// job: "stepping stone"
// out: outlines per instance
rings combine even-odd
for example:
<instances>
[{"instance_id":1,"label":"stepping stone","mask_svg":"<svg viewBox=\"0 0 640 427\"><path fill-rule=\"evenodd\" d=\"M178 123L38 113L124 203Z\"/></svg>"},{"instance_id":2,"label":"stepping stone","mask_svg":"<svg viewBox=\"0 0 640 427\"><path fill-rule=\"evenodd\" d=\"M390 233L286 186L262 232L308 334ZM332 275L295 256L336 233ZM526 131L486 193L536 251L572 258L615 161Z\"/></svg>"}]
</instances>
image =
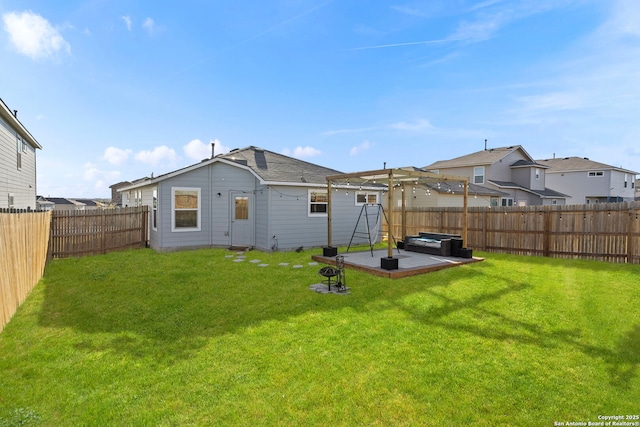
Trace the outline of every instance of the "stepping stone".
<instances>
[{"instance_id":1,"label":"stepping stone","mask_svg":"<svg viewBox=\"0 0 640 427\"><path fill-rule=\"evenodd\" d=\"M235 256L233 255L226 255L225 258L232 258Z\"/></svg>"},{"instance_id":2,"label":"stepping stone","mask_svg":"<svg viewBox=\"0 0 640 427\"><path fill-rule=\"evenodd\" d=\"M318 264L318 262L309 262L308 265L311 266L317 266Z\"/></svg>"},{"instance_id":3,"label":"stepping stone","mask_svg":"<svg viewBox=\"0 0 640 427\"><path fill-rule=\"evenodd\" d=\"M301 268L303 268L303 265L293 265L292 268L296 269Z\"/></svg>"},{"instance_id":4,"label":"stepping stone","mask_svg":"<svg viewBox=\"0 0 640 427\"><path fill-rule=\"evenodd\" d=\"M252 259L254 260L250 260L250 263L260 263L261 261L262 260L258 260Z\"/></svg>"},{"instance_id":5,"label":"stepping stone","mask_svg":"<svg viewBox=\"0 0 640 427\"><path fill-rule=\"evenodd\" d=\"M245 256L238 256L237 259L244 259L247 257Z\"/></svg>"},{"instance_id":6,"label":"stepping stone","mask_svg":"<svg viewBox=\"0 0 640 427\"><path fill-rule=\"evenodd\" d=\"M242 262L245 260L243 259L234 259L233 262Z\"/></svg>"},{"instance_id":7,"label":"stepping stone","mask_svg":"<svg viewBox=\"0 0 640 427\"><path fill-rule=\"evenodd\" d=\"M290 264L288 263L280 263L279 266L287 266Z\"/></svg>"},{"instance_id":8,"label":"stepping stone","mask_svg":"<svg viewBox=\"0 0 640 427\"><path fill-rule=\"evenodd\" d=\"M240 251L235 253L238 255L242 255L246 252Z\"/></svg>"},{"instance_id":9,"label":"stepping stone","mask_svg":"<svg viewBox=\"0 0 640 427\"><path fill-rule=\"evenodd\" d=\"M269 264L265 264L264 263L257 265L260 267L265 267L269 266Z\"/></svg>"}]
</instances>

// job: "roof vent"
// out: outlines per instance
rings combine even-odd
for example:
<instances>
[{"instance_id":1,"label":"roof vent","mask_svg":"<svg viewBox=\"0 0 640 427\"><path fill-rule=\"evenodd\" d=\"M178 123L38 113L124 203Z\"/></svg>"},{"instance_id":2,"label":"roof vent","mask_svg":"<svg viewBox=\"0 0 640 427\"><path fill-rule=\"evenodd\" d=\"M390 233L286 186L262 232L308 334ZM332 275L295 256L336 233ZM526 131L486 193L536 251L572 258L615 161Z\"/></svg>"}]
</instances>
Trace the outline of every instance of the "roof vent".
<instances>
[{"instance_id":1,"label":"roof vent","mask_svg":"<svg viewBox=\"0 0 640 427\"><path fill-rule=\"evenodd\" d=\"M17 114L18 110L13 110L14 116L16 118L17 118Z\"/></svg>"},{"instance_id":2,"label":"roof vent","mask_svg":"<svg viewBox=\"0 0 640 427\"><path fill-rule=\"evenodd\" d=\"M589 160L589 158L585 157L584 156L584 160Z\"/></svg>"}]
</instances>

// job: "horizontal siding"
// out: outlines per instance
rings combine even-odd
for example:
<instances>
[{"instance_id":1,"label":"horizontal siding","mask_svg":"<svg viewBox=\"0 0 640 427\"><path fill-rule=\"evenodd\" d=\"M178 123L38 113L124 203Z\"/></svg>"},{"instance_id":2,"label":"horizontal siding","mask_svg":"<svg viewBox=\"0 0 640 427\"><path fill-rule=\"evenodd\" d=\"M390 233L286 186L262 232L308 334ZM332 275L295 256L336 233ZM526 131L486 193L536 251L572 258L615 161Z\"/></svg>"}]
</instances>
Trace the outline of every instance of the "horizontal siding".
<instances>
[{"instance_id":1,"label":"horizontal siding","mask_svg":"<svg viewBox=\"0 0 640 427\"><path fill-rule=\"evenodd\" d=\"M26 143L26 152L22 152L22 165L21 169L17 169L17 146L16 131L9 126L5 121L0 118L0 208L8 208L8 195L13 193L14 199L14 203L13 207L19 209L36 209L36 156L35 149L30 145Z\"/></svg>"},{"instance_id":2,"label":"horizontal siding","mask_svg":"<svg viewBox=\"0 0 640 427\"><path fill-rule=\"evenodd\" d=\"M324 216L314 217L308 217L308 190L304 188L280 187L271 187L271 234L277 236L273 243L277 243L278 250L289 250L301 247L320 247L327 245L327 225L328 217ZM332 243L339 246L348 244L354 232L362 207L356 206L353 193L340 191L332 193ZM363 216L358 228L359 234L366 233L365 221ZM358 238L353 242L363 243L368 241L367 236ZM382 226L380 224L376 240L379 240ZM375 209L372 209L370 218L373 219ZM371 223L372 232L375 227Z\"/></svg>"}]
</instances>

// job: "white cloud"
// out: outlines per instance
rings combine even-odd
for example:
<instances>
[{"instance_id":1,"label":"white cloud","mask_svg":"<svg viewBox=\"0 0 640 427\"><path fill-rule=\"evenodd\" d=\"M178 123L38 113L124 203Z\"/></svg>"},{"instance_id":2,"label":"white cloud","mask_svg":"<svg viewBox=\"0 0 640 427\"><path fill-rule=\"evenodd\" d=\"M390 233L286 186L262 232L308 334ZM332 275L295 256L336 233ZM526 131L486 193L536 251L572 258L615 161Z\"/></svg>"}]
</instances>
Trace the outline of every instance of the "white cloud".
<instances>
[{"instance_id":1,"label":"white cloud","mask_svg":"<svg viewBox=\"0 0 640 427\"><path fill-rule=\"evenodd\" d=\"M350 155L353 156L363 153L363 152L368 150L373 147L373 143L372 143L367 140L364 140L360 145L352 147L350 151Z\"/></svg>"},{"instance_id":2,"label":"white cloud","mask_svg":"<svg viewBox=\"0 0 640 427\"><path fill-rule=\"evenodd\" d=\"M34 59L51 57L60 52L72 53L69 43L62 36L57 29L50 24L46 19L41 16L30 11L26 11L21 13L10 12L3 15L4 27L5 31L9 34L11 42L18 52Z\"/></svg>"},{"instance_id":3,"label":"white cloud","mask_svg":"<svg viewBox=\"0 0 640 427\"><path fill-rule=\"evenodd\" d=\"M406 131L418 132L422 131L431 130L435 128L428 120L424 119L420 119L413 122L401 122L390 124L388 127L392 129Z\"/></svg>"},{"instance_id":4,"label":"white cloud","mask_svg":"<svg viewBox=\"0 0 640 427\"><path fill-rule=\"evenodd\" d=\"M103 157L106 161L113 165L120 165L124 163L128 158L132 151L131 149L121 149L111 146L106 148Z\"/></svg>"},{"instance_id":5,"label":"white cloud","mask_svg":"<svg viewBox=\"0 0 640 427\"><path fill-rule=\"evenodd\" d=\"M104 171L99 169L95 164L88 162L83 165L83 179L86 181L96 181L96 188L103 188L105 182L114 183L118 179L120 175L120 171Z\"/></svg>"},{"instance_id":6,"label":"white cloud","mask_svg":"<svg viewBox=\"0 0 640 427\"><path fill-rule=\"evenodd\" d=\"M198 139L194 139L185 145L183 149L188 158L198 161L205 159L209 159L211 156L211 144L215 144L214 147L214 155L224 154L230 151L230 148L223 145L220 141L216 139L211 141L207 144Z\"/></svg>"},{"instance_id":7,"label":"white cloud","mask_svg":"<svg viewBox=\"0 0 640 427\"><path fill-rule=\"evenodd\" d=\"M149 164L155 166L165 162L171 165L175 164L179 158L174 150L164 145L156 147L151 151L147 150L143 150L135 154L135 159L141 162Z\"/></svg>"},{"instance_id":8,"label":"white cloud","mask_svg":"<svg viewBox=\"0 0 640 427\"><path fill-rule=\"evenodd\" d=\"M129 32L130 31L132 30L132 21L131 17L127 16L122 16L121 18L124 22Z\"/></svg>"},{"instance_id":9,"label":"white cloud","mask_svg":"<svg viewBox=\"0 0 640 427\"><path fill-rule=\"evenodd\" d=\"M318 156L322 154L321 150L308 146L307 147L297 146L293 151L287 148L283 149L282 152L283 154L297 158L308 158Z\"/></svg>"},{"instance_id":10,"label":"white cloud","mask_svg":"<svg viewBox=\"0 0 640 427\"><path fill-rule=\"evenodd\" d=\"M149 17L147 17L144 21L142 25L143 28L151 35L154 33L155 29L155 23L153 19Z\"/></svg>"}]
</instances>

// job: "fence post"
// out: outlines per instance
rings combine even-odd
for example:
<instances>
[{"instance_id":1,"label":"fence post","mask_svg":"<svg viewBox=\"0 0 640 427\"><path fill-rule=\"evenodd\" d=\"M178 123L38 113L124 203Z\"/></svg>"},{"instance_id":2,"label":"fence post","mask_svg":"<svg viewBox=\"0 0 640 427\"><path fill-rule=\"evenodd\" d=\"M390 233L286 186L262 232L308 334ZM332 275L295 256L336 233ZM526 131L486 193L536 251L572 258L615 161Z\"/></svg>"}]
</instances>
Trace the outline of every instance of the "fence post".
<instances>
[{"instance_id":1,"label":"fence post","mask_svg":"<svg viewBox=\"0 0 640 427\"><path fill-rule=\"evenodd\" d=\"M543 256L548 257L550 256L550 248L551 232L550 217L551 211L546 208L543 212Z\"/></svg>"}]
</instances>

